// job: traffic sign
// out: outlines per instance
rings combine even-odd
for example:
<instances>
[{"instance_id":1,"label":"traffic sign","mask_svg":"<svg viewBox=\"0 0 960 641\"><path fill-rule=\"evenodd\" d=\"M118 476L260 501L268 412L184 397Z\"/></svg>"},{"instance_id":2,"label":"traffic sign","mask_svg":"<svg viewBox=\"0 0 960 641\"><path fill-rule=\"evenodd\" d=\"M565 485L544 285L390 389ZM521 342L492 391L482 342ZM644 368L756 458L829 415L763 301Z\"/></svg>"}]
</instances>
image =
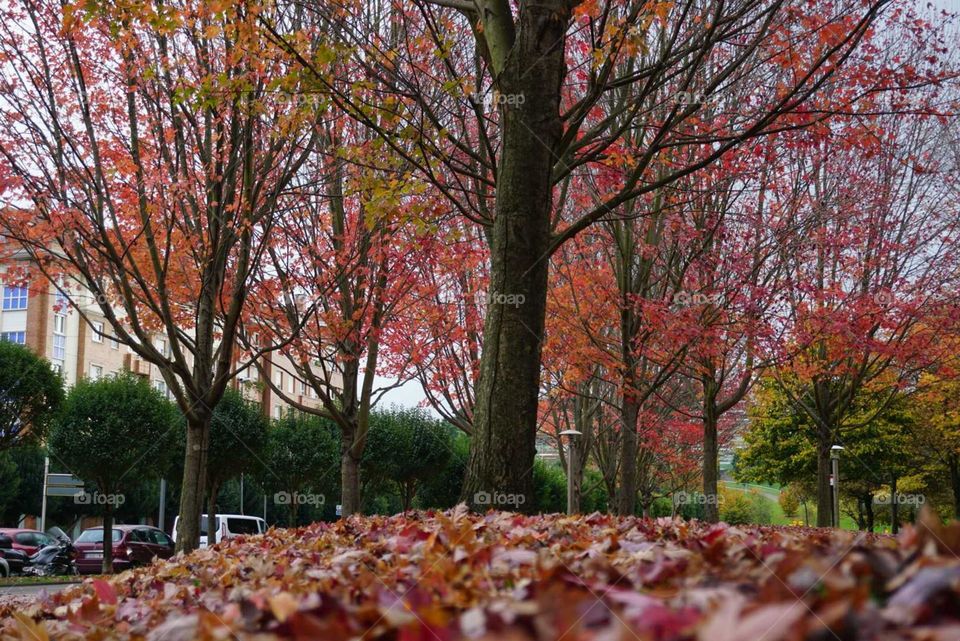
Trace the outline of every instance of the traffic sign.
<instances>
[{"instance_id":1,"label":"traffic sign","mask_svg":"<svg viewBox=\"0 0 960 641\"><path fill-rule=\"evenodd\" d=\"M57 487L67 487L82 488L84 485L83 481L72 474L54 473L47 474L47 485Z\"/></svg>"},{"instance_id":2,"label":"traffic sign","mask_svg":"<svg viewBox=\"0 0 960 641\"><path fill-rule=\"evenodd\" d=\"M74 497L79 493L83 493L83 487L69 487L47 486L46 495L52 497Z\"/></svg>"}]
</instances>

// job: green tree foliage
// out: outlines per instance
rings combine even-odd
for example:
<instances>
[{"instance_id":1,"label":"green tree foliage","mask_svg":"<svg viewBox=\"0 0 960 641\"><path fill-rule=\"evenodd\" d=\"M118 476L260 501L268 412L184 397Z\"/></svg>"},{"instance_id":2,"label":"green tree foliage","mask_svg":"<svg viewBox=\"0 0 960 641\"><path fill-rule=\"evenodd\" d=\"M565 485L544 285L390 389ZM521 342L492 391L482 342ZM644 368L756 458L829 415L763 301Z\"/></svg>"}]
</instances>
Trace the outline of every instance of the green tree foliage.
<instances>
[{"instance_id":1,"label":"green tree foliage","mask_svg":"<svg viewBox=\"0 0 960 641\"><path fill-rule=\"evenodd\" d=\"M8 512L9 507L15 503L18 497L21 483L18 467L12 455L11 451L0 451L0 517Z\"/></svg>"},{"instance_id":2,"label":"green tree foliage","mask_svg":"<svg viewBox=\"0 0 960 641\"><path fill-rule=\"evenodd\" d=\"M63 385L60 376L54 372L48 361L37 356L25 346L6 341L0 341L0 449L5 449L31 439L38 440L43 437L64 397Z\"/></svg>"},{"instance_id":3,"label":"green tree foliage","mask_svg":"<svg viewBox=\"0 0 960 641\"><path fill-rule=\"evenodd\" d=\"M431 418L424 410L413 408L391 408L371 413L368 437L361 465L361 472L365 486L392 485L399 495L401 508L405 511L412 507L414 497L420 483L437 475L451 456L451 433L442 421Z\"/></svg>"},{"instance_id":4,"label":"green tree foliage","mask_svg":"<svg viewBox=\"0 0 960 641\"><path fill-rule=\"evenodd\" d=\"M267 434L266 442L257 475L261 483L268 493L269 499L276 507L286 508L290 525L301 523L301 518L318 519L333 512L334 506L326 501L327 497L339 496L339 447L338 430L332 422L315 416L290 411L284 416L271 422Z\"/></svg>"},{"instance_id":5,"label":"green tree foliage","mask_svg":"<svg viewBox=\"0 0 960 641\"><path fill-rule=\"evenodd\" d=\"M902 491L905 486L913 493L934 496L937 489L926 483L922 471L930 459L915 434L914 398L891 391L880 406L858 405L850 413L845 430L840 466L842 504L863 529L872 530L874 526L876 495L887 491L895 481ZM774 382L767 380L758 385L755 404L750 408L751 426L744 436L745 448L738 452L736 474L738 480L797 486L797 500L812 493L817 473L817 462L815 433L808 417L796 411ZM869 399L884 398L875 393Z\"/></svg>"},{"instance_id":6,"label":"green tree foliage","mask_svg":"<svg viewBox=\"0 0 960 641\"><path fill-rule=\"evenodd\" d=\"M255 471L260 463L260 457L266 441L269 421L258 406L244 398L240 390L228 389L213 411L210 428L210 440L207 470L207 512L210 523L214 522L220 490L225 482L244 473ZM212 531L209 523L207 531Z\"/></svg>"},{"instance_id":7,"label":"green tree foliage","mask_svg":"<svg viewBox=\"0 0 960 641\"><path fill-rule=\"evenodd\" d=\"M417 501L420 506L441 509L448 509L458 504L469 455L470 440L468 436L458 431L451 438L450 447L451 453L445 464L437 470L435 474L423 480L419 487Z\"/></svg>"},{"instance_id":8,"label":"green tree foliage","mask_svg":"<svg viewBox=\"0 0 960 641\"><path fill-rule=\"evenodd\" d=\"M113 524L114 508L125 501L124 493L133 491L144 479L157 476L170 465L168 457L176 451L173 442L179 417L174 407L144 379L126 373L94 381L81 379L71 390L50 429L49 444L52 457L95 488L94 495L85 494L88 505L102 509L104 530L109 531ZM103 572L112 572L112 544L108 535L104 540Z\"/></svg>"}]
</instances>

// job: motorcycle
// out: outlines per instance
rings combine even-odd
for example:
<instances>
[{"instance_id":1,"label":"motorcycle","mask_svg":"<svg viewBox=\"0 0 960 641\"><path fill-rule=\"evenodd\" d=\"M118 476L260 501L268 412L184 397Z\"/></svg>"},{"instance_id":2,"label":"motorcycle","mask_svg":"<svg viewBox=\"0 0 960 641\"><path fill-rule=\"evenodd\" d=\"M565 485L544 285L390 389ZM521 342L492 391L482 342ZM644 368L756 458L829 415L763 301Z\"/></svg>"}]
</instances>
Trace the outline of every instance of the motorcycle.
<instances>
[{"instance_id":1,"label":"motorcycle","mask_svg":"<svg viewBox=\"0 0 960 641\"><path fill-rule=\"evenodd\" d=\"M23 568L23 573L26 575L41 576L75 575L79 573L74 561L79 557L79 552L72 544L71 540L67 534L57 527L52 527L47 533L55 539L53 543L46 545L29 558L29 565Z\"/></svg>"}]
</instances>

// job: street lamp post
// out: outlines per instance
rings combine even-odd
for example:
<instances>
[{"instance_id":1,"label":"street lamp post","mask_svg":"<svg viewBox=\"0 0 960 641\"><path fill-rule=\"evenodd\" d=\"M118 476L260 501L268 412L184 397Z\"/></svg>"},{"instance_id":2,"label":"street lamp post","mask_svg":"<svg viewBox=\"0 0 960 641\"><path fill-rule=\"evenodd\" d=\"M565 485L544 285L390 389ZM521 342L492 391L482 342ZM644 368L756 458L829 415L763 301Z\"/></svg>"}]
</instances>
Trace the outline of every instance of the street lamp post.
<instances>
[{"instance_id":1,"label":"street lamp post","mask_svg":"<svg viewBox=\"0 0 960 641\"><path fill-rule=\"evenodd\" d=\"M559 432L560 437L567 436L568 447L567 484L567 514L573 514L573 492L574 488L573 483L573 443L574 437L582 435L582 432L570 429Z\"/></svg>"},{"instance_id":2,"label":"street lamp post","mask_svg":"<svg viewBox=\"0 0 960 641\"><path fill-rule=\"evenodd\" d=\"M832 476L833 482L832 492L833 526L839 529L840 519L839 494L839 464L840 452L845 449L839 445L832 445L831 450Z\"/></svg>"}]
</instances>

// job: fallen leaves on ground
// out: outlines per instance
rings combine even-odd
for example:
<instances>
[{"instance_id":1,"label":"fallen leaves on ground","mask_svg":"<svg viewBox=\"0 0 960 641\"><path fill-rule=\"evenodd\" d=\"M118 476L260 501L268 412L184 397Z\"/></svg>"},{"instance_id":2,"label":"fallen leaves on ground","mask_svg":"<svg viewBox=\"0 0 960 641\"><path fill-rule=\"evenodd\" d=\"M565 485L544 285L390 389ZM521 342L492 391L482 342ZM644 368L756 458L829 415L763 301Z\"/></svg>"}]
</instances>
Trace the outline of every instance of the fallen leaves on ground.
<instances>
[{"instance_id":1,"label":"fallen leaves on ground","mask_svg":"<svg viewBox=\"0 0 960 641\"><path fill-rule=\"evenodd\" d=\"M927 514L898 538L824 529L714 525L670 519L617 518L610 516L529 516L494 512L477 516L461 508L446 512L359 518L241 538L108 579L96 578L27 606L0 604L2 639L143 639L151 641L290 639L432 641L467 639L520 641L532 639L759 641L807 639L958 640L960 631L960 522L945 527Z\"/></svg>"}]
</instances>

